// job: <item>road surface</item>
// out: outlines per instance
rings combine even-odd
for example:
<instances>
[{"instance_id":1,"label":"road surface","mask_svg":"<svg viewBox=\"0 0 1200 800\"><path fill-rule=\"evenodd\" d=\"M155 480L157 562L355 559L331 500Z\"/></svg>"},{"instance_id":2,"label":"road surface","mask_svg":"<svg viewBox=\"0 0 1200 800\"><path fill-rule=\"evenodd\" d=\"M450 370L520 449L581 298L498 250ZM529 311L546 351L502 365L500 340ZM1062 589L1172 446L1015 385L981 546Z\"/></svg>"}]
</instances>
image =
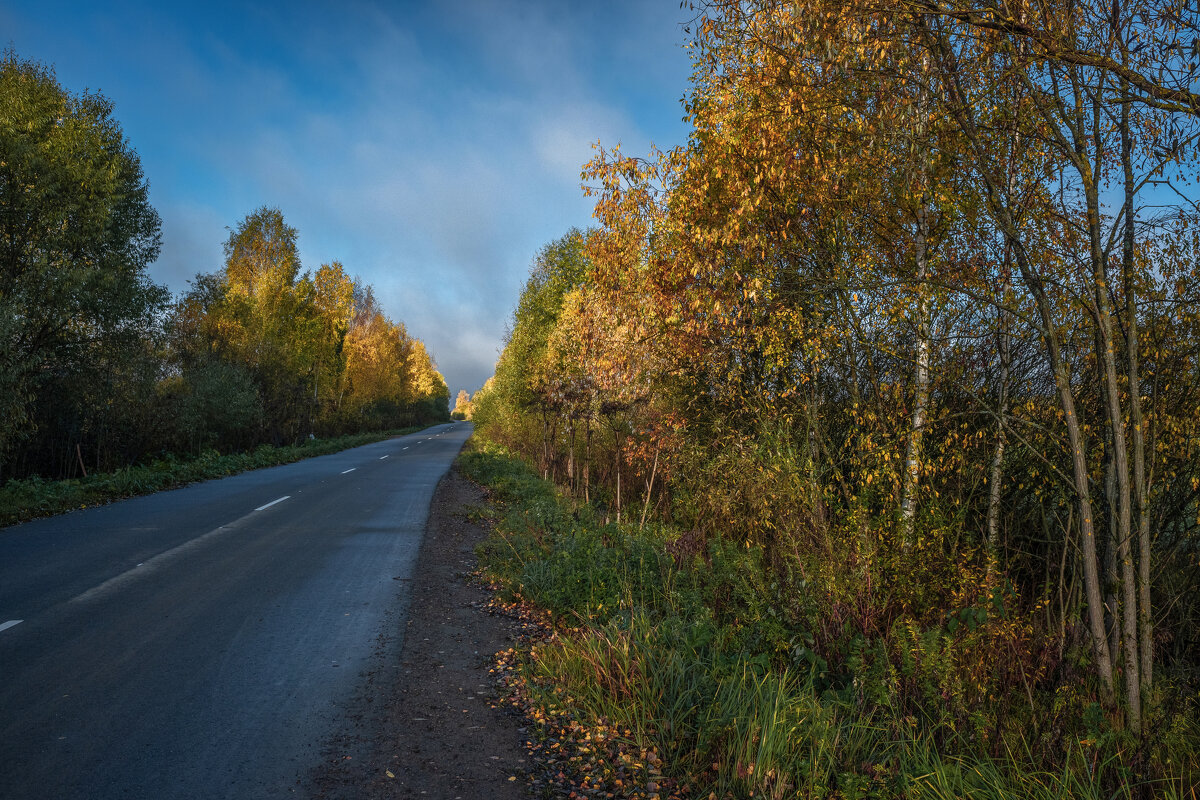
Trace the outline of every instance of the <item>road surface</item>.
<instances>
[{"instance_id":1,"label":"road surface","mask_svg":"<svg viewBox=\"0 0 1200 800\"><path fill-rule=\"evenodd\" d=\"M450 423L415 434L330 455L0 529L0 798L206 798L302 797L306 776L327 754L322 751L333 733L346 725L344 712L369 671L399 652L410 586L433 490L470 433L470 423Z\"/></svg>"}]
</instances>

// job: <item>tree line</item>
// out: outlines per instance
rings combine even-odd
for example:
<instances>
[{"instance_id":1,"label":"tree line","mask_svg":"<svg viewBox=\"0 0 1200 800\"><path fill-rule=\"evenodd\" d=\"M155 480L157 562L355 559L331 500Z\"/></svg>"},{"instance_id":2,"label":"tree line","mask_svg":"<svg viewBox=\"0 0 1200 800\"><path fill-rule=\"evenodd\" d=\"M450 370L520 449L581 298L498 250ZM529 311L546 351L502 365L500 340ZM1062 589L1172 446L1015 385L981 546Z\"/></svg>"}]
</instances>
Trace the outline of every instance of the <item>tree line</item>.
<instances>
[{"instance_id":1,"label":"tree line","mask_svg":"<svg viewBox=\"0 0 1200 800\"><path fill-rule=\"evenodd\" d=\"M1196 199L1200 10L1181 0L1138 3L1029 1L716 0L694 4L689 46L695 68L685 106L691 131L687 145L639 158L601 147L583 172L599 227L570 233L539 252L492 380L472 400L480 432L518 452L618 521L670 520L695 541L730 540L759 548L804 656L861 679L862 699L925 719L937 707L994 752L1033 730L1037 759L1060 760L1093 729L1129 738L1138 768L1169 771L1167 720L1177 748L1194 753L1200 606L1200 212Z\"/></svg>"},{"instance_id":2,"label":"tree line","mask_svg":"<svg viewBox=\"0 0 1200 800\"><path fill-rule=\"evenodd\" d=\"M137 155L114 118L112 102L97 93L73 94L61 87L50 67L20 58L10 49L0 61L0 371L0 479L35 475L56 479L122 467L147 458L293 442L306 437L395 428L447 419L449 392L426 347L382 311L369 284L349 276L337 261L306 272L299 261L296 232L278 208L263 207L248 215L229 232L221 268L197 275L186 292L176 298L146 275L161 246L160 218L149 202L148 186Z\"/></svg>"}]
</instances>

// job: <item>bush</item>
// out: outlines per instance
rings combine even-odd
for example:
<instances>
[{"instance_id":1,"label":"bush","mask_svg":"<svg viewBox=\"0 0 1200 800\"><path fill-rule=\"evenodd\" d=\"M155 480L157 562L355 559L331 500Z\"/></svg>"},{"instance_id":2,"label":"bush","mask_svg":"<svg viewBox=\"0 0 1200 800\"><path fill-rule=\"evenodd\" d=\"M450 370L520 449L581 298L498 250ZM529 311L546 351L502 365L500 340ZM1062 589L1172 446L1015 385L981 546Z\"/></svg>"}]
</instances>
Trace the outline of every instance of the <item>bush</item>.
<instances>
[{"instance_id":1,"label":"bush","mask_svg":"<svg viewBox=\"0 0 1200 800\"><path fill-rule=\"evenodd\" d=\"M1138 779L1127 767L1136 760L1128 737L1116 735L1101 714L1087 727L1063 725L1055 743L1036 738L1027 707L1010 708L1014 685L1048 717L1083 718L1082 694L1054 713L1038 681L1053 665L1009 587L984 590L970 581L970 566L948 564L936 551L878 548L851 571L831 566L831 571L869 576L872 588L789 577L759 548L716 538L703 542L665 527L603 524L593 510L562 494L502 448L471 440L459 463L465 474L489 487L495 531L478 550L484 571L507 594L551 611L563 626L560 633L520 656L517 691L557 743L575 741L578 754L557 764L572 763L591 788L658 784L680 796L841 798L976 797L1131 797ZM1171 779L1146 784L1182 795L1196 771L1194 701L1170 710L1155 755L1157 772ZM934 600L915 590L905 596L886 573L887 566L939 575L950 613L928 615Z\"/></svg>"}]
</instances>

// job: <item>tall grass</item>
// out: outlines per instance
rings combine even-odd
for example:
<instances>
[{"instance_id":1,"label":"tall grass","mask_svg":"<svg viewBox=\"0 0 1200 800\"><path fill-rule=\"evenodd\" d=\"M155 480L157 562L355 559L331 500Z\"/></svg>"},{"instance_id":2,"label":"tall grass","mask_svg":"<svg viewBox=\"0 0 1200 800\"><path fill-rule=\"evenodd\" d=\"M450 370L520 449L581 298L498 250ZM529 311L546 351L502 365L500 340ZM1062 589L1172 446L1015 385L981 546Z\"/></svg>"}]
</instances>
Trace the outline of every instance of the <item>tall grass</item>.
<instances>
[{"instance_id":1,"label":"tall grass","mask_svg":"<svg viewBox=\"0 0 1200 800\"><path fill-rule=\"evenodd\" d=\"M779 596L765 583L757 551L712 543L699 556L679 557L675 530L606 524L495 446L472 442L459 462L464 472L493 490L495 532L480 548L481 564L507 594L551 611L561 622L562 633L525 651L518 662L522 691L540 719L569 719L586 730L622 732L618 738L639 752L657 754L661 778L644 772L639 783L621 782L615 796L733 798L1078 798L1189 797L1196 764L1159 765L1157 772L1178 776L1158 783L1139 778L1130 749L1117 740L1083 739L1053 762L1019 731L1006 733L998 753L979 746L977 730L950 731L934 709L925 720L897 697L897 677L850 659L837 677L803 645L812 640L779 610ZM1190 727L1178 741L1200 742Z\"/></svg>"}]
</instances>

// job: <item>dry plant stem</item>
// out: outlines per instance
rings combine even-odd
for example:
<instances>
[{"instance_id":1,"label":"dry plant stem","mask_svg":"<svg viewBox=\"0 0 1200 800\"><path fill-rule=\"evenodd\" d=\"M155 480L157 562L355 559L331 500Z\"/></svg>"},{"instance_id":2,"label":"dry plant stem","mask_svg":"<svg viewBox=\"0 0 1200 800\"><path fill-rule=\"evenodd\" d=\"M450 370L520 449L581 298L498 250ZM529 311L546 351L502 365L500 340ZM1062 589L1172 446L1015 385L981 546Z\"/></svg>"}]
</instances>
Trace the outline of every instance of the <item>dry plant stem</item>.
<instances>
[{"instance_id":1,"label":"dry plant stem","mask_svg":"<svg viewBox=\"0 0 1200 800\"><path fill-rule=\"evenodd\" d=\"M585 438L583 470L584 492L584 497L585 503L590 503L590 472L592 431L590 414L585 420Z\"/></svg>"},{"instance_id":2,"label":"dry plant stem","mask_svg":"<svg viewBox=\"0 0 1200 800\"><path fill-rule=\"evenodd\" d=\"M639 529L644 528L653 489L653 486L657 468L659 451L656 447L652 470L647 485L645 501L639 525Z\"/></svg>"}]
</instances>

